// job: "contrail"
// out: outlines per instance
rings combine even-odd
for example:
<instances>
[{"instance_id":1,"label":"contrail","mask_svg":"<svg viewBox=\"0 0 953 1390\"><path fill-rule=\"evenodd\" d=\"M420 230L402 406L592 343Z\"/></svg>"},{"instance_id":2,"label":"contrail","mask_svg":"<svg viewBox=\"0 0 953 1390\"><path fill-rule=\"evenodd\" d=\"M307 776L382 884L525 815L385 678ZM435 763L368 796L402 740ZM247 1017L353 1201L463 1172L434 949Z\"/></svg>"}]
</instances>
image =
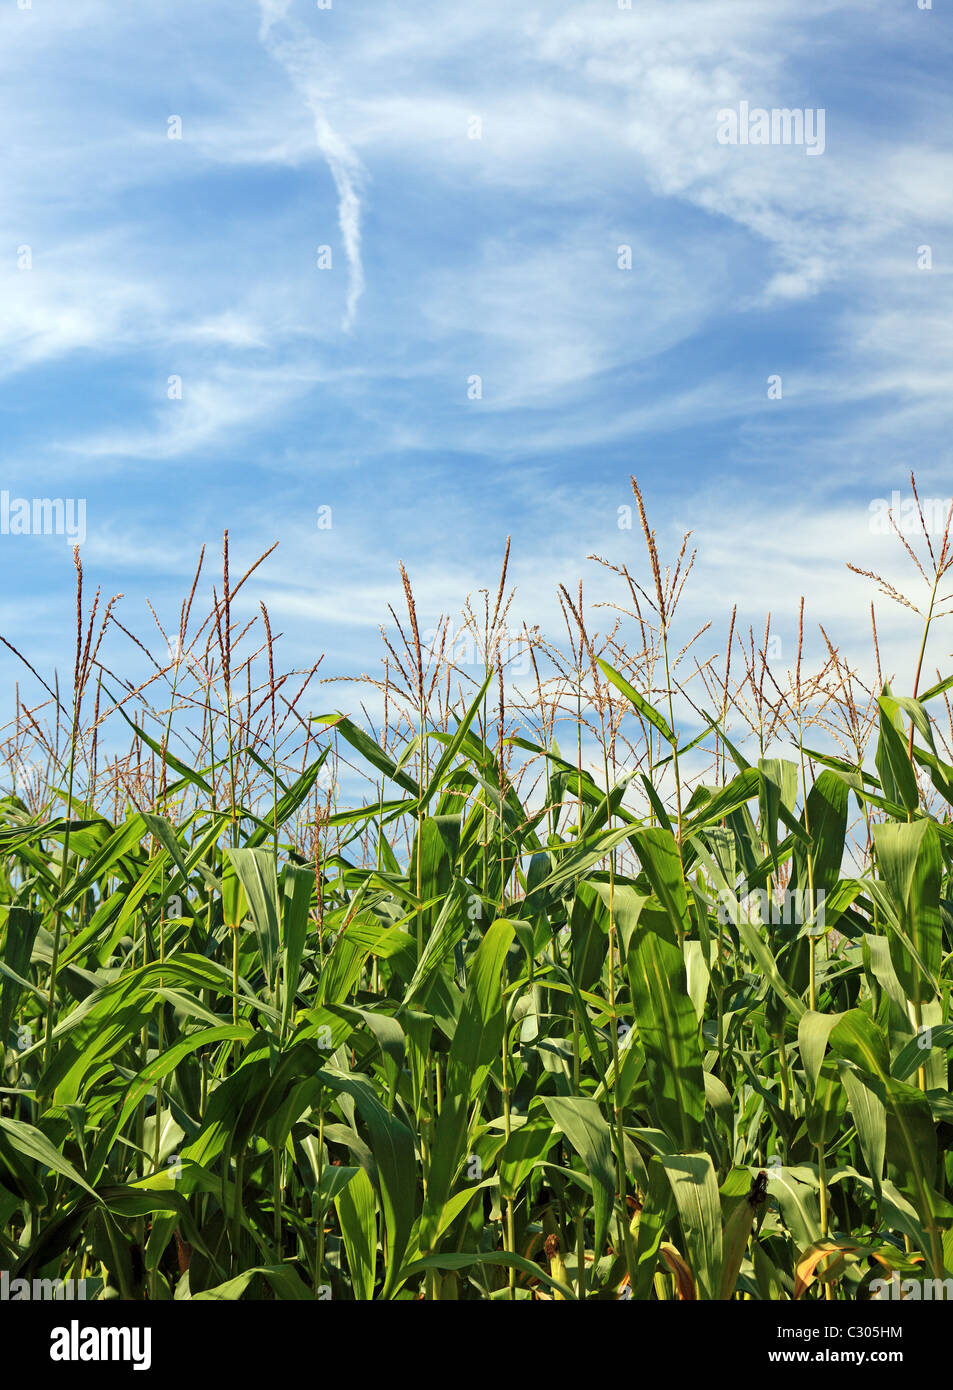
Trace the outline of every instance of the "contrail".
<instances>
[{"instance_id":1,"label":"contrail","mask_svg":"<svg viewBox=\"0 0 953 1390\"><path fill-rule=\"evenodd\" d=\"M364 290L364 278L361 254L361 206L358 190L362 173L361 163L346 142L331 126L317 101L309 96L308 103L313 114L318 145L327 161L338 192L338 207L339 223L349 266L349 282L345 316L341 326L348 331L353 323L358 302Z\"/></svg>"},{"instance_id":2,"label":"contrail","mask_svg":"<svg viewBox=\"0 0 953 1390\"><path fill-rule=\"evenodd\" d=\"M271 56L283 65L297 89L302 93L313 116L317 145L327 162L337 190L339 224L349 268L348 290L342 328L348 332L353 325L357 307L365 285L361 253L361 211L360 190L363 174L361 162L344 138L334 129L327 117L315 80L322 56L318 42L299 25L286 19L292 0L259 0L261 15L260 39ZM288 37L277 41L271 32L279 22L288 31Z\"/></svg>"}]
</instances>

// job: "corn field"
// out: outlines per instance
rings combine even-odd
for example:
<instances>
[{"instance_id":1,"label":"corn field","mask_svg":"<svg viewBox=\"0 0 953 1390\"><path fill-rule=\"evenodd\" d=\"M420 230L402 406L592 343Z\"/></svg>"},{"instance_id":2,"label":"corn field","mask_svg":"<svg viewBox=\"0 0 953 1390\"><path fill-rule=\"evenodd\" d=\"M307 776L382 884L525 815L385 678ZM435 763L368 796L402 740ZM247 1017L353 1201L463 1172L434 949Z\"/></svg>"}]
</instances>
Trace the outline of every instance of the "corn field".
<instances>
[{"instance_id":1,"label":"corn field","mask_svg":"<svg viewBox=\"0 0 953 1390\"><path fill-rule=\"evenodd\" d=\"M344 683L314 666L284 672L268 609L249 598L266 555L235 580L227 543L204 615L205 554L175 623L134 636L117 600L90 599L77 553L76 650L68 689L7 643L20 672L14 716L1 735L6 768L0 811L0 1266L9 1280L85 1280L89 1298L133 1300L867 1301L953 1274L953 1099L950 1088L953 874L951 677L925 669L929 632L942 618L950 545L902 541L915 568L913 598L875 575L856 575L859 600L902 604L921 644L917 670L888 675L871 602L869 671L850 663L823 627L820 659L806 659L812 624L802 602L797 658L780 667L763 635L725 613L724 638L684 630L678 606L694 560L688 544L666 565L635 483L640 552L594 561L619 602L596 609L580 586L558 590L564 632L510 631L509 546L497 585L465 603L462 624L475 661L463 662L448 619L423 636L410 577L384 628L380 673Z\"/></svg>"}]
</instances>

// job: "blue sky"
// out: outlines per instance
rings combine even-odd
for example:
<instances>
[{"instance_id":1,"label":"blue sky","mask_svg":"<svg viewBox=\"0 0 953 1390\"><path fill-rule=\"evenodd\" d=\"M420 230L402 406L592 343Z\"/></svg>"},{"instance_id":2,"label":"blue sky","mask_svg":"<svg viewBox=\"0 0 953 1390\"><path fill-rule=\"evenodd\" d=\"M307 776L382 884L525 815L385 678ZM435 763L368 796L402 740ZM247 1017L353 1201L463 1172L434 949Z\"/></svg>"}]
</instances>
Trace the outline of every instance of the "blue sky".
<instances>
[{"instance_id":1,"label":"blue sky","mask_svg":"<svg viewBox=\"0 0 953 1390\"><path fill-rule=\"evenodd\" d=\"M950 496L953 201L951 18L945 0L769 0L557 0L456 0L202 1L7 0L0 14L0 99L4 126L0 252L0 485L14 497L85 498L87 583L123 593L122 621L145 631L145 596L173 624L203 542L217 555L227 525L236 569L278 540L248 604L265 598L289 660L339 673L376 669L387 602L399 601L398 559L410 570L425 624L496 579L506 534L511 534L517 617L553 627L556 585L585 577L595 601L609 583L587 554L640 564L638 537L617 527L631 472L639 477L663 547L692 527L700 555L686 613L725 626L733 602L757 625L770 607L789 656L799 594L849 650L865 651L868 590L843 561L907 578L896 542L871 533L868 506L916 473L926 496ZM44 672L70 666L72 562L63 536L0 535L0 630ZM719 145L717 112L740 104L826 111L826 149L814 158L802 147ZM901 665L914 635L901 612L879 604ZM782 399L768 399L768 377L782 376ZM318 247L331 247L332 269L318 270ZM331 506L331 529L316 527L318 507ZM631 247L632 270L619 269L619 246ZM182 400L167 398L170 377L181 377ZM921 246L931 247L932 270L917 267Z\"/></svg>"}]
</instances>

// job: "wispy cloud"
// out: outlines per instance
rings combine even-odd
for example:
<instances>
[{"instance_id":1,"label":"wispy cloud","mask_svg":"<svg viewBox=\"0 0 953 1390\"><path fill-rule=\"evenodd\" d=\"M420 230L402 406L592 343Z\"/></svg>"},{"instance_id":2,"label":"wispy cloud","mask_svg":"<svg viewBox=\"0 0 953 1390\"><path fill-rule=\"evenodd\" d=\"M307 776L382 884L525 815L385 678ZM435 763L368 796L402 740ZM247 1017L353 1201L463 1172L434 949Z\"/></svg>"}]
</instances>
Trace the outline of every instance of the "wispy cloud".
<instances>
[{"instance_id":1,"label":"wispy cloud","mask_svg":"<svg viewBox=\"0 0 953 1390\"><path fill-rule=\"evenodd\" d=\"M890 565L864 527L868 497L902 484L911 465L935 493L950 475L953 180L948 149L950 28L939 13L860 0L658 0L622 10L604 0L548 0L545 6L380 0L372 19L343 3L326 12L306 1L144 0L120 9L98 0L38 0L0 14L0 122L18 133L5 152L0 265L3 486L88 497L89 565L130 596L172 588L226 524L238 549L282 543L263 581L301 658L325 645L351 670L376 661L375 623L398 593L395 561L402 557L434 614L490 582L508 532L526 619L555 624L554 582L585 574L593 597L606 597L587 554L629 555L638 541L615 525L634 471L671 532L694 526L701 549L692 618L737 602L789 625L800 593L848 631L864 632L866 598L841 561ZM796 149L720 147L717 112L743 99L769 107L826 107L828 146L820 159ZM30 588L24 631L70 582L68 555L0 543L0 574L7 592ZM316 533L314 508L333 503L334 530ZM317 270L315 251L333 242L334 273ZM170 114L182 115L182 141L166 139ZM34 268L20 271L14 252L28 242ZM767 377L783 377L783 399L768 400ZM182 376L182 400L166 397L170 375ZM932 269L917 265L922 246L932 247Z\"/></svg>"},{"instance_id":2,"label":"wispy cloud","mask_svg":"<svg viewBox=\"0 0 953 1390\"><path fill-rule=\"evenodd\" d=\"M287 20L289 5L283 0L259 0L262 8L262 39L271 56L281 63L306 102L312 116L317 144L327 162L337 189L339 225L349 268L349 285L342 327L346 332L353 327L358 303L364 290L364 276L361 252L361 189L365 173L356 154L332 123L328 114L331 62L326 50L298 23Z\"/></svg>"}]
</instances>

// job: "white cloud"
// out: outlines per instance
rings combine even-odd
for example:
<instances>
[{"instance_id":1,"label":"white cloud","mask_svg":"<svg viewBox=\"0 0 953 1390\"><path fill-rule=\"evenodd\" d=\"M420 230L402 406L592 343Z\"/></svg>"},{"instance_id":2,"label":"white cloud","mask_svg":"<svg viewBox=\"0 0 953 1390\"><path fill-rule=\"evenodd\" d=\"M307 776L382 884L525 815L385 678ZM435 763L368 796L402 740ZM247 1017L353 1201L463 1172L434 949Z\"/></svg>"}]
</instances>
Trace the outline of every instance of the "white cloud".
<instances>
[{"instance_id":1,"label":"white cloud","mask_svg":"<svg viewBox=\"0 0 953 1390\"><path fill-rule=\"evenodd\" d=\"M151 414L147 424L133 424L85 437L66 446L71 453L88 460L109 459L168 460L210 449L245 426L258 424L310 388L317 374L306 375L286 367L279 369L258 369L221 366L202 374L185 375L181 383L182 398L169 397L165 379L157 383L156 395L162 402Z\"/></svg>"},{"instance_id":2,"label":"white cloud","mask_svg":"<svg viewBox=\"0 0 953 1390\"><path fill-rule=\"evenodd\" d=\"M325 50L301 25L286 23L287 36L280 39L271 36L276 21L285 21L289 6L280 0L261 0L263 20L262 36L269 53L283 65L298 91L302 94L313 117L315 135L318 147L326 159L337 189L339 223L350 272L348 295L342 326L347 332L353 326L358 303L364 290L364 277L361 253L361 190L364 174L360 161L352 148L332 123L328 115L330 61Z\"/></svg>"},{"instance_id":3,"label":"white cloud","mask_svg":"<svg viewBox=\"0 0 953 1390\"><path fill-rule=\"evenodd\" d=\"M151 322L163 307L163 293L155 283L116 268L121 239L113 233L72 243L21 242L32 262L31 268L18 268L15 262L0 277L4 311L0 319L0 374L10 374L87 348L111 352L140 335L143 322Z\"/></svg>"},{"instance_id":4,"label":"white cloud","mask_svg":"<svg viewBox=\"0 0 953 1390\"><path fill-rule=\"evenodd\" d=\"M61 466L116 472L129 460L192 462L200 502L207 468L223 469L259 426L278 425L261 449L260 476L288 485L278 502L267 485L251 504L237 481L228 519L251 545L283 537L267 592L303 649L330 627L339 650L356 664L389 599L398 600L397 551L408 561L427 609L438 612L496 576L485 556L511 528L521 613L545 626L558 622L552 583L588 571L593 597L605 592L584 556L634 547L614 526L626 490L605 488L601 448L630 443L634 469L659 481L660 504L697 528L701 556L686 615L706 616L738 599L752 619L767 606L789 628L800 592L863 649L866 597L842 560L890 566L842 494L885 490L911 466L940 480L948 467L951 280L941 254L953 225L953 177L935 113L889 52L931 17L856 0L680 0L619 10L609 1L538 6L380 3L371 21L281 0L254 7L147 0L130 9L43 0L24 27L11 6L0 17L0 64L11 77L0 118L26 132L13 153L2 231L6 246L35 242L33 272L4 271L0 372L76 362L104 373L82 437L52 443ZM829 105L828 151L814 160L797 150L720 148L714 137L717 109L744 98L767 105ZM317 548L289 499L335 471L346 484L351 452L372 462L351 479L353 512L337 519L333 550ZM145 529L93 525L89 553L103 566L166 574ZM314 246L331 239L336 215L344 253L340 276L312 275ZM848 88L835 63L850 55L860 25L877 58ZM169 547L178 556L203 540L201 507L183 519ZM47 75L42 102L15 73L25 55ZM164 139L167 106L185 115L181 147ZM470 372L485 376L485 399L470 410L463 391ZM73 83L95 56L105 77L94 91ZM689 442L658 460L652 439L670 431ZM767 405L764 378L782 371L785 401ZM934 244L936 269L916 271L916 247ZM165 401L167 374L183 375L184 400ZM633 245L634 271L615 269L617 244ZM129 391L119 407L109 377L121 368ZM36 421L41 451L50 452L47 416ZM467 119L482 116L483 139L467 139ZM403 499L426 496L425 525ZM717 484L698 482L716 457Z\"/></svg>"}]
</instances>

